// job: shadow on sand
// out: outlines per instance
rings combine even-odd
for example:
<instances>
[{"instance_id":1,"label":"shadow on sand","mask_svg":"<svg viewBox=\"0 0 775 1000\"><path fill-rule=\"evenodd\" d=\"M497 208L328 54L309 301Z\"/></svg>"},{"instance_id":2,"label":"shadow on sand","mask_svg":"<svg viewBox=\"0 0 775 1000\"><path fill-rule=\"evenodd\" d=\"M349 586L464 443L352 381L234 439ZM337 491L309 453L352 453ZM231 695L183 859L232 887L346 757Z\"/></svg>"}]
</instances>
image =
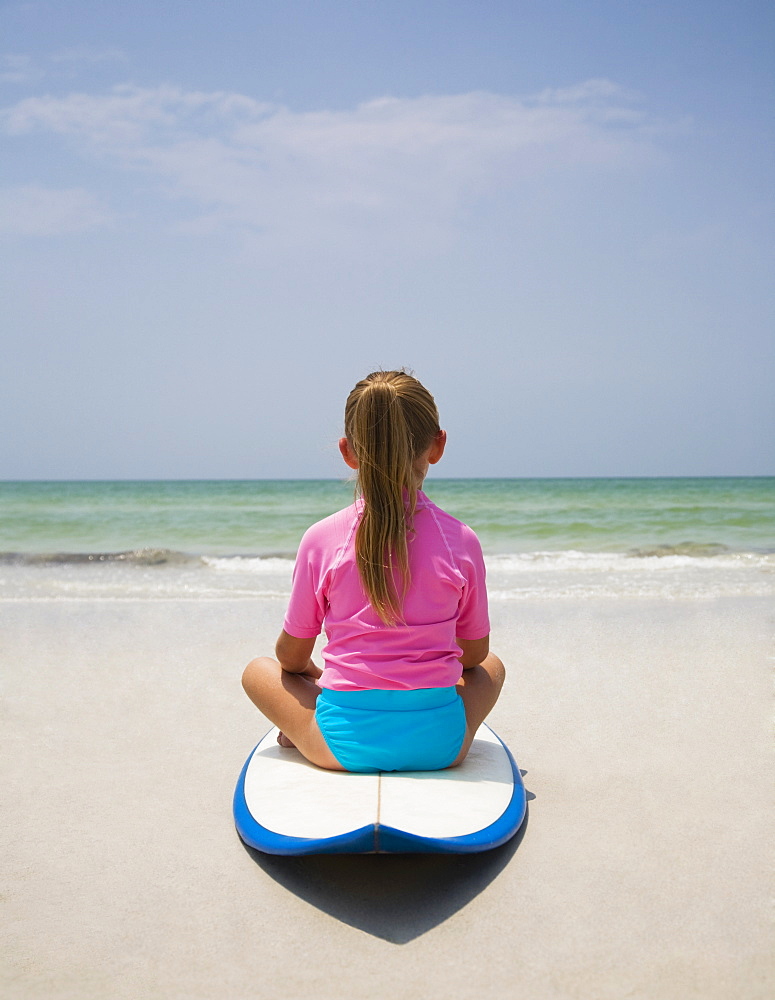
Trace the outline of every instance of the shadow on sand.
<instances>
[{"instance_id":1,"label":"shadow on sand","mask_svg":"<svg viewBox=\"0 0 775 1000\"><path fill-rule=\"evenodd\" d=\"M391 943L406 944L440 924L466 905L489 885L507 865L520 846L526 832L529 816L527 811L522 825L513 838L500 847L480 853L463 855L417 854L395 855L313 855L301 857L288 857L265 854L243 845L259 867L277 882L306 902L342 922ZM536 797L528 792L528 800Z\"/></svg>"}]
</instances>

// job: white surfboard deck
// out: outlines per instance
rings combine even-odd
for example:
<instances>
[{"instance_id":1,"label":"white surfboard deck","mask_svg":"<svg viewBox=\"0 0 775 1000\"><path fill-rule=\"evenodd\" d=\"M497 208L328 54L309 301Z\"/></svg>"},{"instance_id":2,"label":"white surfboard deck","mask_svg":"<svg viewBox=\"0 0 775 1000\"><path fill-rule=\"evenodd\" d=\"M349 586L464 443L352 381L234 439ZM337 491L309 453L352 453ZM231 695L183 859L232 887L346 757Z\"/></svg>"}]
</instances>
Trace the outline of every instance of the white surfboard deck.
<instances>
[{"instance_id":1,"label":"white surfboard deck","mask_svg":"<svg viewBox=\"0 0 775 1000\"><path fill-rule=\"evenodd\" d=\"M491 849L510 839L522 823L527 806L521 775L508 749L489 727L482 725L462 766L438 771L390 772L367 774L324 770L310 763L296 750L277 745L277 727L270 730L253 751L243 769L234 795L234 815L238 833L247 845L272 854L437 852L464 853Z\"/></svg>"}]
</instances>

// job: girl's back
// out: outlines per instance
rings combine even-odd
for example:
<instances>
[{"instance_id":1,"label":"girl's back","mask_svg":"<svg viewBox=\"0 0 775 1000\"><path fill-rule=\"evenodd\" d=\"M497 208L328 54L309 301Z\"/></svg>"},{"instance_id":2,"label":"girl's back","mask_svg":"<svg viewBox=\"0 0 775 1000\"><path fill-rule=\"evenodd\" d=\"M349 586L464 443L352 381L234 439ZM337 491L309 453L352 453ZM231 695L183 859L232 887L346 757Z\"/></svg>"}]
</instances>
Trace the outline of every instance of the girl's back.
<instances>
[{"instance_id":1,"label":"girl's back","mask_svg":"<svg viewBox=\"0 0 775 1000\"><path fill-rule=\"evenodd\" d=\"M295 568L293 594L285 620L284 631L297 636L317 636L324 624L328 642L323 651L324 665L320 686L333 689L414 689L456 685L461 673L458 639L477 639L489 633L484 567L479 542L471 529L433 504L422 492L418 492L417 503L407 536L409 586L403 596L401 621L387 626L376 613L364 591L357 564L355 538L364 505L362 500L311 527L302 539ZM397 573L394 584L400 592L402 585Z\"/></svg>"}]
</instances>

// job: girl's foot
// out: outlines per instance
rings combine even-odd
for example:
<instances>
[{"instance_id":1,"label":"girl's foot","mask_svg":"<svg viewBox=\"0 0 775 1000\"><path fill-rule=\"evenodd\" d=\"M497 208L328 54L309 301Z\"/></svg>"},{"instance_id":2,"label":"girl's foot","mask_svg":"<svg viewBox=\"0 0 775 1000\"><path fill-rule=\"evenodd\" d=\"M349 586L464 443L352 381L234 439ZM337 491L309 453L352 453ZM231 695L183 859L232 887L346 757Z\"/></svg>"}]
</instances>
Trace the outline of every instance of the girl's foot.
<instances>
[{"instance_id":1,"label":"girl's foot","mask_svg":"<svg viewBox=\"0 0 775 1000\"><path fill-rule=\"evenodd\" d=\"M278 744L283 747L288 748L295 748L295 744L286 736L281 732L279 732L277 739Z\"/></svg>"}]
</instances>

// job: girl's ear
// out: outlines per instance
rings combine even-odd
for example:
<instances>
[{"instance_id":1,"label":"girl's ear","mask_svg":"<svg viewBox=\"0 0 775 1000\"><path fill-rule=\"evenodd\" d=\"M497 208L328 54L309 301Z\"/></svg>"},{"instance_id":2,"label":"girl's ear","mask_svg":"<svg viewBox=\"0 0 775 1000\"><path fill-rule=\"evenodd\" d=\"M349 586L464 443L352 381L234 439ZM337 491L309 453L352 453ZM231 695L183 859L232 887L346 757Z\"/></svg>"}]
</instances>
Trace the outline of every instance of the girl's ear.
<instances>
[{"instance_id":1,"label":"girl's ear","mask_svg":"<svg viewBox=\"0 0 775 1000\"><path fill-rule=\"evenodd\" d=\"M428 456L428 460L429 464L436 464L442 457L445 449L447 437L446 431L440 429L433 441Z\"/></svg>"},{"instance_id":2,"label":"girl's ear","mask_svg":"<svg viewBox=\"0 0 775 1000\"><path fill-rule=\"evenodd\" d=\"M357 470L359 466L358 461L352 450L346 437L342 437L339 441L339 449L345 463L352 469Z\"/></svg>"}]
</instances>

